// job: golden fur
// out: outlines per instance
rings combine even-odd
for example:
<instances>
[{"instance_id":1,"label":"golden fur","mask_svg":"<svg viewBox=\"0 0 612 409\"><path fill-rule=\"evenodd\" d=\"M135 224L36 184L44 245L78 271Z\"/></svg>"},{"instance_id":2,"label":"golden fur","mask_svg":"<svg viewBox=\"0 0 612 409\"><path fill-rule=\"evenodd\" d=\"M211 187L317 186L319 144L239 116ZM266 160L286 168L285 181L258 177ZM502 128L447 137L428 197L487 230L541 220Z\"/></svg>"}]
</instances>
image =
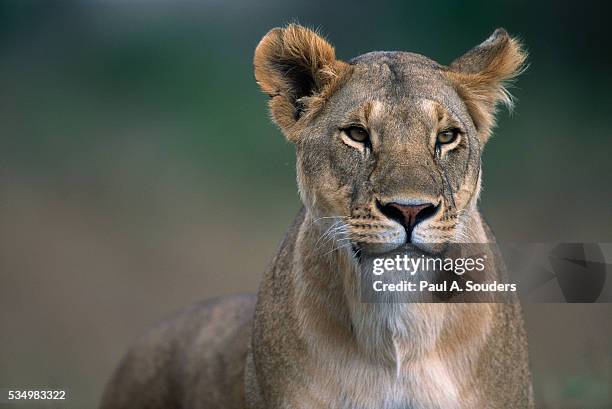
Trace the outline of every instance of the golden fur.
<instances>
[{"instance_id":1,"label":"golden fur","mask_svg":"<svg viewBox=\"0 0 612 409\"><path fill-rule=\"evenodd\" d=\"M493 127L496 103L510 103L504 84L518 74L527 56L517 41L499 28L490 38L446 67L418 54L399 52L373 52L346 62L336 60L334 48L316 33L297 24L271 30L258 44L254 59L255 76L262 90L269 95L272 118L296 148L298 189L304 205L288 232L262 282L256 301L253 297L233 297L198 306L161 325L131 349L105 392L102 409L138 408L357 409L486 409L534 408L522 314L516 298L505 304L400 302L365 303L361 298L359 278L372 256L409 250L416 255L441 250L447 243L494 243L495 239L479 213L477 204L482 180L480 155ZM388 210L389 204L428 206L431 211L410 229ZM503 262L493 244L486 254L494 263L488 273L493 278L505 276ZM452 128L456 136L450 143L439 145L437 135ZM363 142L350 137L347 129L358 126L368 137Z\"/></svg>"}]
</instances>

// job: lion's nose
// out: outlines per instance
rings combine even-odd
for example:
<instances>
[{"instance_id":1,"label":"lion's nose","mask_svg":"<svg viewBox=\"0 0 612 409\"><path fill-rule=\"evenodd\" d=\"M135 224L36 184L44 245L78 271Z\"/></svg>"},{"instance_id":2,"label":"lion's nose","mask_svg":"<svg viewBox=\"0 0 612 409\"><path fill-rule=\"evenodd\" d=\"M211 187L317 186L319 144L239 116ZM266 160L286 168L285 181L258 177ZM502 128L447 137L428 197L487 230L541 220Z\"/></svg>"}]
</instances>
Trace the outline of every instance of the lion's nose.
<instances>
[{"instance_id":1,"label":"lion's nose","mask_svg":"<svg viewBox=\"0 0 612 409\"><path fill-rule=\"evenodd\" d=\"M379 208L383 214L389 218L398 222L405 228L409 235L415 226L422 221L432 216L436 213L438 206L431 203L413 204L403 204L395 202L391 202L383 205L380 203Z\"/></svg>"}]
</instances>

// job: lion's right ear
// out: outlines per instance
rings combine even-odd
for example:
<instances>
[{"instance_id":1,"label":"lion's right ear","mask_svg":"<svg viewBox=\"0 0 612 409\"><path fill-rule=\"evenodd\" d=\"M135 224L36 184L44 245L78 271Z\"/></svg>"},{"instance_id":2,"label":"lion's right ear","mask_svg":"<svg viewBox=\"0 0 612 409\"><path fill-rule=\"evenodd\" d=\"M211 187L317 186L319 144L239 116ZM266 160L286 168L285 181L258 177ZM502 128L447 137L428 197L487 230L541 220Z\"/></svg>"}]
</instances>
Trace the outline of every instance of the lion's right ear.
<instances>
[{"instance_id":1,"label":"lion's right ear","mask_svg":"<svg viewBox=\"0 0 612 409\"><path fill-rule=\"evenodd\" d=\"M298 25L292 24L285 28L276 28L267 33L255 49L254 63L255 77L262 90L271 97L269 104L273 119L285 134L289 140L295 140L297 131L296 125L309 111L321 106L348 68L348 64L336 59L334 49L328 42L311 30Z\"/></svg>"},{"instance_id":2,"label":"lion's right ear","mask_svg":"<svg viewBox=\"0 0 612 409\"><path fill-rule=\"evenodd\" d=\"M502 28L498 29L485 41L454 61L450 66L449 75L456 86L457 90L464 100L482 140L486 142L495 123L496 105L500 102L511 108L512 104L511 96L507 91L505 85L523 71L527 54L518 40L510 35Z\"/></svg>"}]
</instances>

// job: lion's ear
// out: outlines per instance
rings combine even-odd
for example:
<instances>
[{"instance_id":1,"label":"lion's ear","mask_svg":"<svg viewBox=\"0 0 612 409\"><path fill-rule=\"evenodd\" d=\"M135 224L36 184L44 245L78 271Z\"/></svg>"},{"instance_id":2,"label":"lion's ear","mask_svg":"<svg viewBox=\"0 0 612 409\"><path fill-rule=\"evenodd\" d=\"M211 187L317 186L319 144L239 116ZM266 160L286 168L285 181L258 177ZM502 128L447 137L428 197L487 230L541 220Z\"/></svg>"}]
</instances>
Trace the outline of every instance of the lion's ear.
<instances>
[{"instance_id":1,"label":"lion's ear","mask_svg":"<svg viewBox=\"0 0 612 409\"><path fill-rule=\"evenodd\" d=\"M347 67L346 63L336 60L334 48L324 39L311 30L301 26L292 24L285 28L276 28L267 33L258 45L255 51L254 62L255 77L262 90L271 97L270 106L273 119L290 140L295 137L295 125L312 103L311 97L325 97L333 82L337 82Z\"/></svg>"},{"instance_id":2,"label":"lion's ear","mask_svg":"<svg viewBox=\"0 0 612 409\"><path fill-rule=\"evenodd\" d=\"M449 74L455 86L466 105L481 138L484 142L488 138L495 122L496 105L501 102L512 109L512 98L504 86L523 70L527 54L517 39L511 37L504 29L498 28L488 39L454 61L449 68Z\"/></svg>"}]
</instances>

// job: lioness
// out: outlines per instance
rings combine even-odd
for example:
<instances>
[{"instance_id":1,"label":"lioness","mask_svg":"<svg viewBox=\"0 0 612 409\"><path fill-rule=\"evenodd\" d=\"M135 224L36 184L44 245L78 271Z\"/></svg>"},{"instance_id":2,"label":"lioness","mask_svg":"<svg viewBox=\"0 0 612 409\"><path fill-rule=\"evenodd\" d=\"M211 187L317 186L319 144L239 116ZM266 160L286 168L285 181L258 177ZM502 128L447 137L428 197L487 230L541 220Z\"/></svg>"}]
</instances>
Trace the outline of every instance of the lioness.
<instances>
[{"instance_id":1,"label":"lioness","mask_svg":"<svg viewBox=\"0 0 612 409\"><path fill-rule=\"evenodd\" d=\"M423 56L405 52L371 52L346 62L336 59L334 48L316 33L296 24L271 30L258 45L254 56L255 78L267 95L273 120L296 147L298 186L303 205L263 280L258 296L235 296L202 303L159 325L130 349L106 389L102 404L103 409L174 408L245 408L254 409L297 408L396 409L421 408L533 408L533 399L522 314L518 303L443 304L425 303L372 304L361 302L357 287L362 260L407 245L415 251L431 251L436 245L454 242L489 243L495 240L476 207L481 185L481 152L491 133L497 103L512 104L504 85L522 69L526 56L518 41L499 28L488 39L446 67ZM497 269L504 267L495 253Z\"/></svg>"}]
</instances>

